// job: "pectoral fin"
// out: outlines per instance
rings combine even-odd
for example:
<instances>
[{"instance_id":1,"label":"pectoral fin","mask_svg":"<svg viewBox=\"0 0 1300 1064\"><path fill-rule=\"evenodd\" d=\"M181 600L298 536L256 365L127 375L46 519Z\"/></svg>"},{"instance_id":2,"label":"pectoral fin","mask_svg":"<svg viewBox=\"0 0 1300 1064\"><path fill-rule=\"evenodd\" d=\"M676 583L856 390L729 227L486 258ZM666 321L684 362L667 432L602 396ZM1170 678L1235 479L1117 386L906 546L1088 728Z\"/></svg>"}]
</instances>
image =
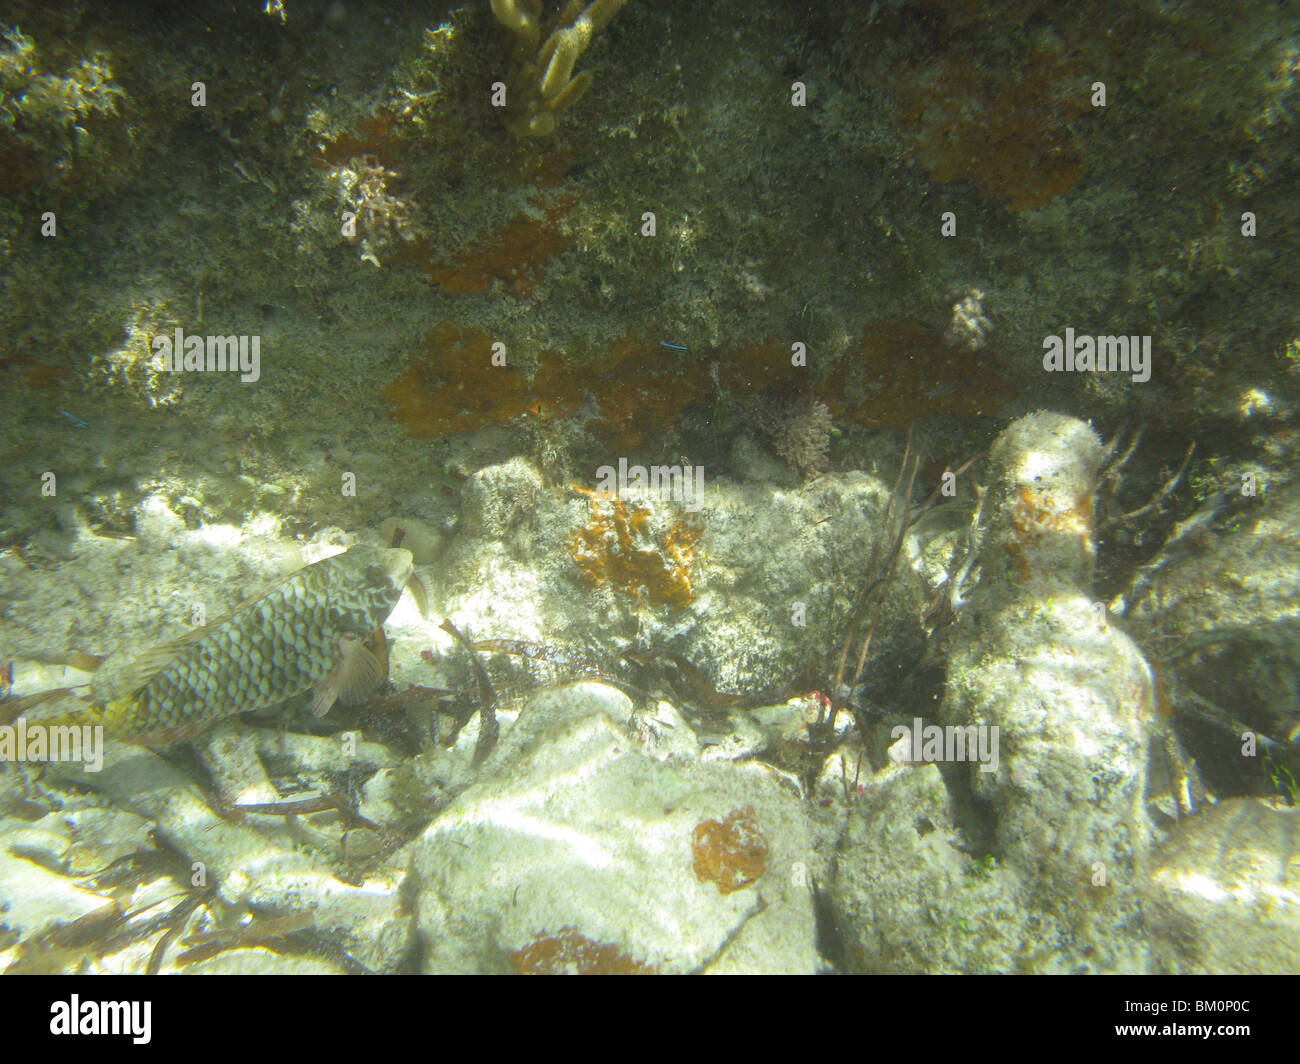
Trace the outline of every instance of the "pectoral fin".
<instances>
[{"instance_id":1,"label":"pectoral fin","mask_svg":"<svg viewBox=\"0 0 1300 1064\"><path fill-rule=\"evenodd\" d=\"M420 615L423 619L427 620L429 616L428 594L421 580L413 572L408 578L404 589L410 593Z\"/></svg>"},{"instance_id":2,"label":"pectoral fin","mask_svg":"<svg viewBox=\"0 0 1300 1064\"><path fill-rule=\"evenodd\" d=\"M381 629L365 641L353 635L340 636L338 642L340 656L338 665L318 685L313 698L312 711L314 716L323 717L337 700L346 706L359 705L372 696L388 676L388 653L386 640Z\"/></svg>"}]
</instances>

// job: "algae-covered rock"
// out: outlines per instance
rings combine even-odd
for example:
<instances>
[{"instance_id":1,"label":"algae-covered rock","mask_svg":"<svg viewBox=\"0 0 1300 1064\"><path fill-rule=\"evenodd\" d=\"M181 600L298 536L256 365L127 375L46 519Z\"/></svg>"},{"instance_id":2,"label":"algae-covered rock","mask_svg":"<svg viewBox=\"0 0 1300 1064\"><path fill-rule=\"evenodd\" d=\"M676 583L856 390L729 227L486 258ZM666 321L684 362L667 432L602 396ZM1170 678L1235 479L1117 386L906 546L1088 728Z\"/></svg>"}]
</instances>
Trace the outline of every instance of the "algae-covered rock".
<instances>
[{"instance_id":1,"label":"algae-covered rock","mask_svg":"<svg viewBox=\"0 0 1300 1064\"><path fill-rule=\"evenodd\" d=\"M224 819L216 813L195 781L148 749L106 743L103 771L91 774L69 763L51 766L57 776L97 790L108 801L154 823L159 834L187 859L199 884L212 884L226 905L276 914L311 913L311 928L326 934L361 965L373 971L394 970L409 949L410 921L399 898L400 871L382 867L357 884L344 881L324 855L312 852L281 818L271 818L275 827Z\"/></svg>"},{"instance_id":2,"label":"algae-covered rock","mask_svg":"<svg viewBox=\"0 0 1300 1064\"><path fill-rule=\"evenodd\" d=\"M1150 668L1132 640L1114 624L1090 592L1095 546L1091 499L1103 449L1094 431L1076 419L1041 412L1018 420L1001 435L990 453L986 524L981 547L982 580L954 632L944 714L949 721L996 730L1002 753L995 771L973 766L969 779L977 796L993 808L998 857L1029 871L1044 870L1061 877L1086 876L1099 863L1111 878L1129 878L1148 842L1142 805L1146 776L1147 720L1155 708Z\"/></svg>"},{"instance_id":3,"label":"algae-covered rock","mask_svg":"<svg viewBox=\"0 0 1300 1064\"><path fill-rule=\"evenodd\" d=\"M830 670L852 602L853 579L865 571L874 545L891 532L884 519L890 491L880 480L860 472L829 474L791 491L704 478L704 491L654 491L635 488L614 493L542 487L539 475L522 459L476 472L464 485L462 522L430 588L437 614L450 616L477 639L535 640L607 665L620 659L634 631L641 647L671 651L699 670L706 685L728 695L780 688L819 664ZM919 615L923 592L919 576L901 566L884 606L874 651L881 657L914 660L920 649Z\"/></svg>"},{"instance_id":4,"label":"algae-covered rock","mask_svg":"<svg viewBox=\"0 0 1300 1064\"><path fill-rule=\"evenodd\" d=\"M1300 809L1255 799L1230 799L1182 823L1158 850L1143 884L1145 921L1162 966L1171 971L1200 974L1278 974L1300 972Z\"/></svg>"},{"instance_id":5,"label":"algae-covered rock","mask_svg":"<svg viewBox=\"0 0 1300 1064\"><path fill-rule=\"evenodd\" d=\"M869 784L863 798L852 811L837 853L833 894L837 922L843 936L844 961L852 971L902 973L1014 971L1016 945L1026 932L1016 883L996 874L991 864L978 861L953 820L954 805L935 765L916 768L892 766Z\"/></svg>"},{"instance_id":6,"label":"algae-covered rock","mask_svg":"<svg viewBox=\"0 0 1300 1064\"><path fill-rule=\"evenodd\" d=\"M897 760L935 762L945 767L887 769L851 822L837 858L835 898L852 967L875 971L1142 971L1148 963L1132 932L1138 911L1134 887L1150 837L1143 807L1147 750L1146 718L1154 705L1150 670L1135 644L1110 621L1090 590L1095 547L1091 500L1102 455L1101 442L1087 424L1061 415L1042 413L1021 418L1002 433L990 451L977 537L981 577L949 635L949 669L941 715L948 736L964 735L966 744L938 744L928 753L905 727Z\"/></svg>"},{"instance_id":7,"label":"algae-covered rock","mask_svg":"<svg viewBox=\"0 0 1300 1064\"><path fill-rule=\"evenodd\" d=\"M1164 692L1182 736L1218 793L1256 791L1269 785L1260 765L1265 751L1300 774L1300 757L1293 744L1300 735L1300 546L1300 487L1292 486L1268 495L1258 509L1226 526L1208 510L1185 523L1139 574L1117 605L1127 609L1126 622L1142 645L1161 663ZM1243 733L1254 731L1262 738L1252 746L1243 744Z\"/></svg>"},{"instance_id":8,"label":"algae-covered rock","mask_svg":"<svg viewBox=\"0 0 1300 1064\"><path fill-rule=\"evenodd\" d=\"M625 696L599 684L581 684L532 698L485 767L484 777L456 798L412 846L412 865L419 892L416 914L428 972L697 971L812 972L818 967L808 876L809 843L800 805L759 768L657 757L643 749L624 726L632 710Z\"/></svg>"}]
</instances>

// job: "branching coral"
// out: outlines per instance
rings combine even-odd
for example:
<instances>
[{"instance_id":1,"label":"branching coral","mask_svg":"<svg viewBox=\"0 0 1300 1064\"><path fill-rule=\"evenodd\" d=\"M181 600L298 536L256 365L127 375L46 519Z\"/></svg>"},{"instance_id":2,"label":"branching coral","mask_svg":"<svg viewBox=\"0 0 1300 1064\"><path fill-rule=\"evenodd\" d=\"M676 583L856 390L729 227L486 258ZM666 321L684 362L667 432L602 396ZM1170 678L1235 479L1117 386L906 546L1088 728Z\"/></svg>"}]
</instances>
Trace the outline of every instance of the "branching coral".
<instances>
[{"instance_id":1,"label":"branching coral","mask_svg":"<svg viewBox=\"0 0 1300 1064\"><path fill-rule=\"evenodd\" d=\"M388 169L373 154L351 159L347 166L334 168L328 176L339 184L339 198L345 214L353 216L347 230L352 242L360 242L362 259L379 266L378 253L385 251L390 247L394 235L407 242L416 236L412 204L393 195L386 183L398 174Z\"/></svg>"},{"instance_id":2,"label":"branching coral","mask_svg":"<svg viewBox=\"0 0 1300 1064\"><path fill-rule=\"evenodd\" d=\"M556 115L576 102L590 88L591 73L572 74L575 64L599 31L604 28L628 0L595 0L584 10L578 0L568 0L561 12L557 26L539 49L541 0L491 0L492 11L497 19L515 38L511 61L512 71L507 87L507 129L516 137L545 136L554 131Z\"/></svg>"}]
</instances>

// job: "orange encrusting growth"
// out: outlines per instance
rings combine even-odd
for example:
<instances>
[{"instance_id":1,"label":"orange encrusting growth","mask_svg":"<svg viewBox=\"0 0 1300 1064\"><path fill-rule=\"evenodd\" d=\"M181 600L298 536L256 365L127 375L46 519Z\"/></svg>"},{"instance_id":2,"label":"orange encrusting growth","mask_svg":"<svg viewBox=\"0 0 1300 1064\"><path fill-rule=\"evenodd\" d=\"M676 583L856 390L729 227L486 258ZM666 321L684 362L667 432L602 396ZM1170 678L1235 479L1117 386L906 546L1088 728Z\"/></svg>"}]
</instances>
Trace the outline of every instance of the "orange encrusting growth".
<instances>
[{"instance_id":1,"label":"orange encrusting growth","mask_svg":"<svg viewBox=\"0 0 1300 1064\"><path fill-rule=\"evenodd\" d=\"M492 339L485 332L442 325L427 334L427 350L381 392L397 420L413 437L434 439L512 421L523 414L544 421L576 415L589 397L595 408L582 427L617 453L626 453L646 442L663 438L690 404L708 399L715 389L708 362L666 355L662 347L629 332L593 360L579 366L543 351L530 378L507 356L506 366L491 365ZM825 402L836 418L880 426L905 425L923 417L993 415L1010 396L1004 380L995 368L908 318L870 323L856 352L840 361L812 394ZM774 340L750 346L720 370L721 387L733 398L754 395L790 379L789 349Z\"/></svg>"},{"instance_id":2,"label":"orange encrusting growth","mask_svg":"<svg viewBox=\"0 0 1300 1064\"><path fill-rule=\"evenodd\" d=\"M375 156L386 168L396 165L407 152L408 144L398 127L396 116L388 109L380 109L375 114L361 118L355 125L353 132L341 134L332 140L317 143L315 161L316 168L323 169L347 164L351 159L368 155Z\"/></svg>"},{"instance_id":3,"label":"orange encrusting growth","mask_svg":"<svg viewBox=\"0 0 1300 1064\"><path fill-rule=\"evenodd\" d=\"M1020 486L1013 494L1010 511L1010 521L1014 535L1003 544L1016 567L1016 575L1027 580L1033 573L1032 558L1047 535L1079 536L1085 554L1093 551L1093 502L1091 493L1086 492L1073 499L1064 499L1057 495Z\"/></svg>"},{"instance_id":4,"label":"orange encrusting growth","mask_svg":"<svg viewBox=\"0 0 1300 1064\"><path fill-rule=\"evenodd\" d=\"M1013 211L1038 210L1071 188L1086 170L1069 123L1089 110L1088 89L1075 66L1057 53L1039 48L1030 54L1019 73L987 72L966 61L950 57L929 68L917 81L902 85L896 93L903 127L912 140L912 154L936 182L945 183L971 179Z\"/></svg>"},{"instance_id":5,"label":"orange encrusting growth","mask_svg":"<svg viewBox=\"0 0 1300 1064\"><path fill-rule=\"evenodd\" d=\"M619 951L616 945L596 942L579 933L574 927L566 926L554 935L537 934L528 945L509 954L512 969L517 974L592 974L615 975L657 974L653 967Z\"/></svg>"},{"instance_id":6,"label":"orange encrusting growth","mask_svg":"<svg viewBox=\"0 0 1300 1064\"><path fill-rule=\"evenodd\" d=\"M588 396L595 402L595 416L587 419L585 428L610 447L625 452L665 433L688 404L707 392L708 371L701 363L664 362L660 348L630 335L621 338L603 357L587 365L573 365L545 352L530 378L516 366L508 352L505 366L492 365L492 339L482 331L443 325L429 333L426 354L415 361L380 394L394 409L394 417L414 437L433 439L511 421L525 414L542 421L578 414Z\"/></svg>"},{"instance_id":7,"label":"orange encrusting growth","mask_svg":"<svg viewBox=\"0 0 1300 1064\"><path fill-rule=\"evenodd\" d=\"M480 241L464 249L448 264L421 264L422 268L443 291L457 295L487 293L498 281L509 294L519 297L529 297L544 278L545 269L551 259L572 247L573 241L561 233L558 224L571 209L576 200L573 195L555 197L540 217L520 215L506 223Z\"/></svg>"},{"instance_id":8,"label":"orange encrusting growth","mask_svg":"<svg viewBox=\"0 0 1300 1064\"><path fill-rule=\"evenodd\" d=\"M724 821L705 820L695 828L692 839L695 875L702 882L714 882L721 894L728 894L754 883L765 872L768 853L768 843L759 826L752 807L730 811Z\"/></svg>"},{"instance_id":9,"label":"orange encrusting growth","mask_svg":"<svg viewBox=\"0 0 1300 1064\"><path fill-rule=\"evenodd\" d=\"M945 339L942 335L910 319L884 319L867 325L856 353L838 363L827 382L816 391L835 417L880 426L906 426L917 420L938 415L967 417L994 414L1012 395L1001 374L990 365L986 356L975 355Z\"/></svg>"},{"instance_id":10,"label":"orange encrusting growth","mask_svg":"<svg viewBox=\"0 0 1300 1064\"><path fill-rule=\"evenodd\" d=\"M412 362L405 372L383 389L382 398L394 407L394 416L412 436L432 439L509 421L525 413L534 400L535 390L520 368L492 365L492 342L485 332L443 325L429 334L430 355Z\"/></svg>"},{"instance_id":11,"label":"orange encrusting growth","mask_svg":"<svg viewBox=\"0 0 1300 1064\"><path fill-rule=\"evenodd\" d=\"M590 521L572 532L569 539L569 551L583 577L593 586L609 586L633 595L645 593L649 602L681 609L694 599L690 573L694 558L694 546L702 533L702 526L681 518L656 538L650 527L650 511L643 507L630 508L623 500L610 493L592 491L576 486L572 489L588 496L591 513Z\"/></svg>"}]
</instances>

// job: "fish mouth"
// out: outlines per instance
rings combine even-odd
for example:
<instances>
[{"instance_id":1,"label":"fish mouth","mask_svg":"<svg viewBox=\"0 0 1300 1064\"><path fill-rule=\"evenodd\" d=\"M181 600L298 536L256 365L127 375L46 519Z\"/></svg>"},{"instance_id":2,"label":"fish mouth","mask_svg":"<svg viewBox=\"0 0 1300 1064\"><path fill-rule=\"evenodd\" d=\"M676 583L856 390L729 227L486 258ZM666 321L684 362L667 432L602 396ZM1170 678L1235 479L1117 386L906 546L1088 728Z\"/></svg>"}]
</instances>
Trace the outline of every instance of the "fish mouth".
<instances>
[{"instance_id":1,"label":"fish mouth","mask_svg":"<svg viewBox=\"0 0 1300 1064\"><path fill-rule=\"evenodd\" d=\"M362 573L369 569L379 569L395 591L400 592L414 571L413 556L410 551L402 548L389 548L364 545L356 545L347 550L344 554L336 556L353 572Z\"/></svg>"},{"instance_id":2,"label":"fish mouth","mask_svg":"<svg viewBox=\"0 0 1300 1064\"><path fill-rule=\"evenodd\" d=\"M414 572L413 553L403 548L392 548L365 546L355 546L346 553L363 565L376 565L381 568L394 588L400 591Z\"/></svg>"},{"instance_id":3,"label":"fish mouth","mask_svg":"<svg viewBox=\"0 0 1300 1064\"><path fill-rule=\"evenodd\" d=\"M389 578L398 589L404 587L414 572L413 556L412 552L403 548L380 548L383 557L381 562Z\"/></svg>"}]
</instances>

